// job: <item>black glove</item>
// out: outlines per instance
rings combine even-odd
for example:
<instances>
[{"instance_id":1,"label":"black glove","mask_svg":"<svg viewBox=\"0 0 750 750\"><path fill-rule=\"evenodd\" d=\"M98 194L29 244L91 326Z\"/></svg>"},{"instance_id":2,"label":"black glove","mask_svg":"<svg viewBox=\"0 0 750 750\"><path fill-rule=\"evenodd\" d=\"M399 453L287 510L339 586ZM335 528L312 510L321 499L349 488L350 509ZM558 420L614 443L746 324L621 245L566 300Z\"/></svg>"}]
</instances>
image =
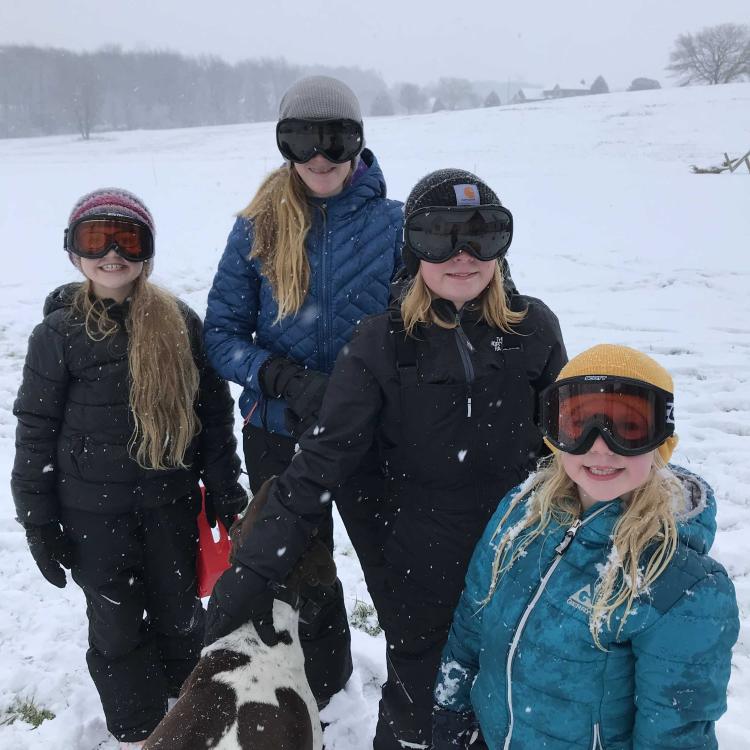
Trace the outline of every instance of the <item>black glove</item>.
<instances>
[{"instance_id":1,"label":"black glove","mask_svg":"<svg viewBox=\"0 0 750 750\"><path fill-rule=\"evenodd\" d=\"M303 419L297 416L295 412L290 409L286 409L284 413L284 424L286 429L292 437L299 440L306 431L318 423L318 413L316 412Z\"/></svg>"},{"instance_id":2,"label":"black glove","mask_svg":"<svg viewBox=\"0 0 750 750\"><path fill-rule=\"evenodd\" d=\"M205 511L209 526L213 527L216 523L217 516L228 532L237 515L243 511L247 505L248 501L247 493L238 482L221 490L212 490L206 489L205 502Z\"/></svg>"},{"instance_id":3,"label":"black glove","mask_svg":"<svg viewBox=\"0 0 750 750\"><path fill-rule=\"evenodd\" d=\"M292 434L298 437L316 422L328 381L328 375L318 371L306 368L283 357L273 357L266 361L260 369L258 377L261 389L269 397L286 399L288 410L293 413L287 416L287 427Z\"/></svg>"},{"instance_id":4,"label":"black glove","mask_svg":"<svg viewBox=\"0 0 750 750\"><path fill-rule=\"evenodd\" d=\"M66 584L66 576L63 567L70 569L73 562L73 544L64 533L58 522L53 522L38 526L25 526L27 541L32 556L43 576L52 584L60 588L64 588Z\"/></svg>"},{"instance_id":5,"label":"black glove","mask_svg":"<svg viewBox=\"0 0 750 750\"><path fill-rule=\"evenodd\" d=\"M456 712L436 705L433 709L432 724L432 750L456 750L456 748L465 749L470 748L479 737L478 723L473 712Z\"/></svg>"},{"instance_id":6,"label":"black glove","mask_svg":"<svg viewBox=\"0 0 750 750\"><path fill-rule=\"evenodd\" d=\"M265 621L272 620L273 593L269 585L269 581L242 564L235 562L221 576L216 583L210 598L206 615L204 645L208 646L220 638L232 632L249 621Z\"/></svg>"}]
</instances>

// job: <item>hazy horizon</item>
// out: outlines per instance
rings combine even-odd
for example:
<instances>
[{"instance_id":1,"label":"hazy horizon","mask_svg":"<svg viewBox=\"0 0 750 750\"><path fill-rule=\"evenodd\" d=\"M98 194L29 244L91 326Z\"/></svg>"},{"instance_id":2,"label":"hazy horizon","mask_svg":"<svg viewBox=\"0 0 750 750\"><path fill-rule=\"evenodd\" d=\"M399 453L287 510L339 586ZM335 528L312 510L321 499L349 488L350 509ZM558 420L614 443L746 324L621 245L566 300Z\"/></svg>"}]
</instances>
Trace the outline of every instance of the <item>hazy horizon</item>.
<instances>
[{"instance_id":1,"label":"hazy horizon","mask_svg":"<svg viewBox=\"0 0 750 750\"><path fill-rule=\"evenodd\" d=\"M590 84L602 74L612 89L623 89L636 77L658 78L664 87L677 84L665 69L676 36L721 23L747 23L750 19L746 0L730 0L708 5L698 0L662 0L658 5L641 0L615 5L579 0L561 4L531 0L521 7L474 7L471 11L445 0L401 2L382 0L372 7L336 0L318 6L282 0L259 10L257 5L230 0L215 0L209 5L191 0L133 0L128 4L103 4L90 0L30 0L10 9L8 0L0 8L0 44L26 44L64 48L74 51L93 51L107 45L118 45L125 51L151 49L168 50L188 55L215 55L230 63L249 58L282 57L291 63L304 65L353 66L378 71L389 85L406 80L425 85L445 76L475 80L514 80L542 86Z\"/></svg>"}]
</instances>

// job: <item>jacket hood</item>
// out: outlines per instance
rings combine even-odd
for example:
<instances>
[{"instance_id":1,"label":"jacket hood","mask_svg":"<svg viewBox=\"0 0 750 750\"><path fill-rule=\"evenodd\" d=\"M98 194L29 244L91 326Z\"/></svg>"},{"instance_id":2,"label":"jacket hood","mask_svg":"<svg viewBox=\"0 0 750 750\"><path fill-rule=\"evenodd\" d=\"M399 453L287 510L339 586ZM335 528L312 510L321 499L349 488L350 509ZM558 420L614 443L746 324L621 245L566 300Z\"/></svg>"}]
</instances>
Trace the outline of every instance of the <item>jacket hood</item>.
<instances>
[{"instance_id":1,"label":"jacket hood","mask_svg":"<svg viewBox=\"0 0 750 750\"><path fill-rule=\"evenodd\" d=\"M43 308L43 315L46 316L59 309L67 308L71 306L75 295L81 285L81 282L73 282L61 286L50 292L45 300Z\"/></svg>"},{"instance_id":2,"label":"jacket hood","mask_svg":"<svg viewBox=\"0 0 750 750\"><path fill-rule=\"evenodd\" d=\"M716 532L716 504L714 494L710 486L700 477L682 467L670 464L669 468L677 478L682 488L682 494L676 493L673 501L677 518L678 532L680 541L700 554L707 554L713 543Z\"/></svg>"}]
</instances>

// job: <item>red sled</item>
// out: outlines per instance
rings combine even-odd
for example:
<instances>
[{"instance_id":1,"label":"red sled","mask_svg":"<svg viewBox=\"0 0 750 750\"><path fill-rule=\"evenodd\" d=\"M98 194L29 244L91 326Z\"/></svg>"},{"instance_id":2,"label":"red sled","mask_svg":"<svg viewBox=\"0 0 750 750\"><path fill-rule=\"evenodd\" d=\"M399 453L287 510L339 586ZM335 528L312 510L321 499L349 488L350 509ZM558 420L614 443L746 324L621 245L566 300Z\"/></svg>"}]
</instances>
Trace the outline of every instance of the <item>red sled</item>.
<instances>
[{"instance_id":1,"label":"red sled","mask_svg":"<svg viewBox=\"0 0 750 750\"><path fill-rule=\"evenodd\" d=\"M228 532L218 520L213 530L209 525L205 510L205 487L201 485L202 505L198 518L198 530L199 534L197 560L197 570L198 592L200 598L209 597L216 582L221 575L230 565L229 559L231 544Z\"/></svg>"}]
</instances>

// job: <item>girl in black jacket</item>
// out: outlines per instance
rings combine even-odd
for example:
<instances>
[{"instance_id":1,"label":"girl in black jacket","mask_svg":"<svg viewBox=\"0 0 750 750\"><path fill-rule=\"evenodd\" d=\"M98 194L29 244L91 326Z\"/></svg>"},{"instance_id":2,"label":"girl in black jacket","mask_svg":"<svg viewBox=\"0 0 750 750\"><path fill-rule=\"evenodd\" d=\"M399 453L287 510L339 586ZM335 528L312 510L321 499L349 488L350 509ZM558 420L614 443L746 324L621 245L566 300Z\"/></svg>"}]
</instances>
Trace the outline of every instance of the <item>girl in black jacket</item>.
<instances>
[{"instance_id":1,"label":"girl in black jacket","mask_svg":"<svg viewBox=\"0 0 750 750\"><path fill-rule=\"evenodd\" d=\"M199 657L203 632L203 610L196 591L195 566L200 478L207 489L207 511L228 526L247 500L238 480L239 466L233 429L233 405L226 383L212 371L203 354L201 321L184 303L147 281L153 263L154 227L151 213L135 195L120 189L102 189L83 196L73 207L65 237L65 250L87 281L59 288L45 301L44 318L32 334L14 414L18 417L17 448L11 484L19 522L24 526L32 556L46 579L58 587L66 586L65 566L85 593L89 623L88 666L102 702L109 730L127 747L145 739L166 713L168 695L174 697Z\"/></svg>"},{"instance_id":2,"label":"girl in black jacket","mask_svg":"<svg viewBox=\"0 0 750 750\"><path fill-rule=\"evenodd\" d=\"M227 571L217 584L208 609L208 641L215 640L249 618L262 616L269 606L268 581L281 581L293 566L326 509L332 487L362 468L360 463L374 445L389 486L388 501L371 508L364 502L338 503L386 635L388 678L383 690L374 748L429 747L433 687L437 668L472 550L502 496L527 476L543 447L534 412L538 393L553 381L566 359L558 321L544 303L504 287L503 260L512 237L512 218L492 190L473 174L458 170L441 170L424 177L413 189L405 205L404 262L410 278L400 303L389 312L365 320L338 358L317 424L300 439L301 450L276 482L250 541L235 553L241 564Z\"/></svg>"}]
</instances>

